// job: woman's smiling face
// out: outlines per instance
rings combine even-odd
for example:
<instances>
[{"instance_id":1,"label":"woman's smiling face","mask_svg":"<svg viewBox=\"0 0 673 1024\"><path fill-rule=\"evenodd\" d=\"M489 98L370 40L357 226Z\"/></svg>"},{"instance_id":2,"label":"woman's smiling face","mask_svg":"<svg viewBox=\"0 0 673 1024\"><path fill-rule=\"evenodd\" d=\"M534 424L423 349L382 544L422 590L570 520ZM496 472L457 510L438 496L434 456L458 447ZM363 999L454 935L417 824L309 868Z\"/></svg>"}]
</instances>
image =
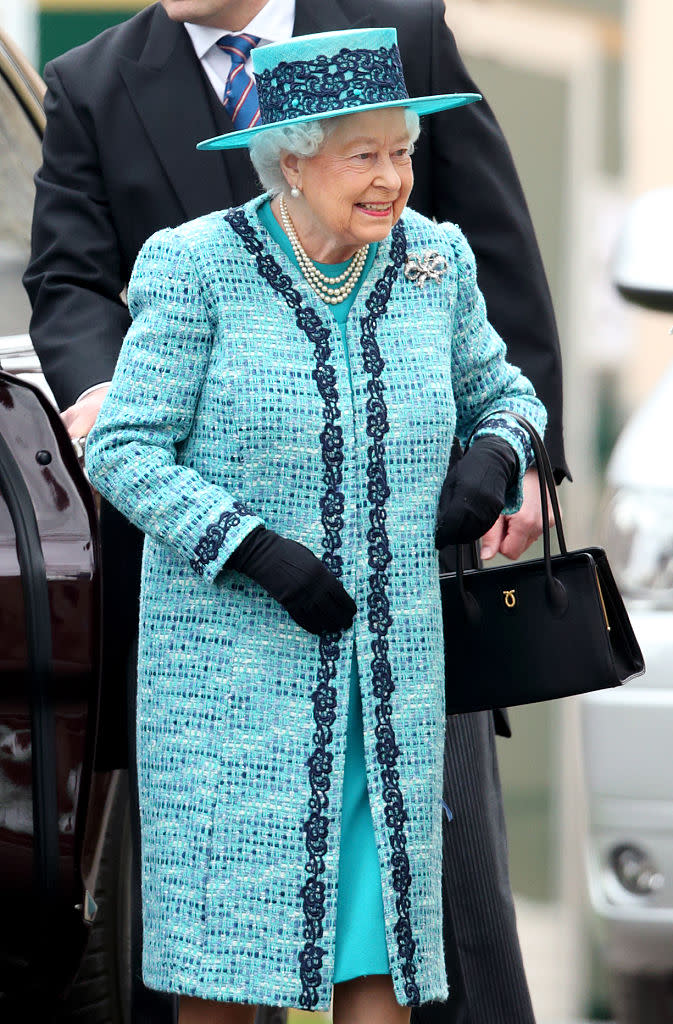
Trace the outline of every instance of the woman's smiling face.
<instances>
[{"instance_id":1,"label":"woman's smiling face","mask_svg":"<svg viewBox=\"0 0 673 1024\"><path fill-rule=\"evenodd\" d=\"M336 256L345 259L364 244L384 240L400 217L406 205L413 183L410 140L403 108L385 108L337 118L319 153L312 157L286 157L284 162L291 185L298 184L303 197L291 202L291 212L301 240L314 259L321 259L314 252L322 240Z\"/></svg>"}]
</instances>

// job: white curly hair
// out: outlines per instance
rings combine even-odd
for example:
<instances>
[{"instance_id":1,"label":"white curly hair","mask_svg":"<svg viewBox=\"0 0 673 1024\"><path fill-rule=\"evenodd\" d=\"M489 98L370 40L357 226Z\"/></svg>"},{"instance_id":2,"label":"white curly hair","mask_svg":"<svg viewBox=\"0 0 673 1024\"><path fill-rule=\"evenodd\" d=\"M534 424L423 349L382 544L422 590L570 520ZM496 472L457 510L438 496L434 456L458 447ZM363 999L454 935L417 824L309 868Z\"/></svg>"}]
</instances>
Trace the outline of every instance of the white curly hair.
<instances>
[{"instance_id":1,"label":"white curly hair","mask_svg":"<svg viewBox=\"0 0 673 1024\"><path fill-rule=\"evenodd\" d=\"M294 125L290 124L262 132L251 141L249 150L252 163L264 189L273 194L279 194L289 188L281 168L281 156L283 152L288 152L297 156L308 157L316 156L336 123L337 118L326 118L321 120ZM404 109L406 126L412 148L420 133L420 125L419 116L411 109Z\"/></svg>"}]
</instances>

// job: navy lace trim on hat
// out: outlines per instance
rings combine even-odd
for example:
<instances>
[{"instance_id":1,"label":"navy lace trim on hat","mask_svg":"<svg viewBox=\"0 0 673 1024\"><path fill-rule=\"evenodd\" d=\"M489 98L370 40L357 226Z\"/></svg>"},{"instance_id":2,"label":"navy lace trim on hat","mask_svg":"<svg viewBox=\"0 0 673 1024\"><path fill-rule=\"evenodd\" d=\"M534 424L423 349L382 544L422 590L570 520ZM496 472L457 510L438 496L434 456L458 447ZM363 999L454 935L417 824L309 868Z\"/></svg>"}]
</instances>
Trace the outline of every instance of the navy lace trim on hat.
<instances>
[{"instance_id":1,"label":"navy lace trim on hat","mask_svg":"<svg viewBox=\"0 0 673 1024\"><path fill-rule=\"evenodd\" d=\"M268 124L313 114L325 113L348 107L408 99L398 46L390 48L382 47L375 49L343 49L333 56L320 55L311 60L283 62L272 68L255 76L262 122Z\"/></svg>"},{"instance_id":2,"label":"navy lace trim on hat","mask_svg":"<svg viewBox=\"0 0 673 1024\"><path fill-rule=\"evenodd\" d=\"M416 967L413 959L416 948L411 929L409 892L412 880L406 848L405 823L408 819L400 786L397 765L399 753L392 721L391 697L395 688L388 653L388 632L392 623L389 600L386 591L389 580L387 569L392 559L386 525L386 502L390 494L385 465L385 436L389 429L382 374L385 365L376 338L379 319L385 314L392 288L406 259L406 238L401 224L397 224L392 232L391 262L366 300L367 315L361 318L361 343L364 369L369 374L366 431L372 442L368 449L368 498L369 502L368 559L372 572L369 578L368 613L369 630L375 636L371 643L373 691L378 703L375 709L376 723L375 729L377 758L381 769L386 822L392 851L391 864L398 919L394 929L401 961L406 996L412 1006L420 1004L420 993L415 981Z\"/></svg>"},{"instance_id":3,"label":"navy lace trim on hat","mask_svg":"<svg viewBox=\"0 0 673 1024\"><path fill-rule=\"evenodd\" d=\"M302 1009L311 1010L317 1005L325 949L318 943L323 935L325 884L321 877L325 871L329 821L327 816L333 755L328 749L333 737L332 727L336 717L336 689L332 684L337 672L341 633L322 635L319 640L320 661L317 686L312 695L314 722L314 748L307 762L311 792L309 799L309 816L303 827L307 856L306 868L308 877L300 891L304 914L304 947L298 954L302 989L299 1002ZM292 286L290 279L264 247L244 213L240 209L226 213L226 219L256 260L258 272L295 313L296 322L313 344L316 364L312 374L324 404L324 428L320 435L325 491L320 502L323 531L323 563L340 579L343 574L343 560L339 552L345 499L342 491L343 437L338 421L341 416L335 369L330 363L330 333L315 310L302 304L302 297Z\"/></svg>"},{"instance_id":4,"label":"navy lace trim on hat","mask_svg":"<svg viewBox=\"0 0 673 1024\"><path fill-rule=\"evenodd\" d=\"M233 505L233 510L225 512L220 516L217 522L209 525L204 535L198 542L195 548L195 556L189 563L191 567L199 577L204 575L205 566L216 559L229 531L240 524L242 517L256 515L253 511L243 503L236 501Z\"/></svg>"}]
</instances>

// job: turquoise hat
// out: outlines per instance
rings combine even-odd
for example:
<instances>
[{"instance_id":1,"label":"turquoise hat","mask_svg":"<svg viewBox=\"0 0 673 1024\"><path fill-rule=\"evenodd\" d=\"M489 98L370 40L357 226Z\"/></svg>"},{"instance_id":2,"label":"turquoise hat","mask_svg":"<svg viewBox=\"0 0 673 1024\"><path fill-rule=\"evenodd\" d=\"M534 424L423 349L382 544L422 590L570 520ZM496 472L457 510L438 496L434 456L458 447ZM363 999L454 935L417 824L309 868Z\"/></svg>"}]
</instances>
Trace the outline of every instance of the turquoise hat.
<instances>
[{"instance_id":1,"label":"turquoise hat","mask_svg":"<svg viewBox=\"0 0 673 1024\"><path fill-rule=\"evenodd\" d=\"M478 93L457 93L414 98L408 96L394 27L322 33L292 38L287 41L256 48L252 54L253 69L259 98L260 121L255 127L232 132L200 142L196 147L204 151L246 147L258 135L273 128L388 107L411 109L421 115L462 106L481 99Z\"/></svg>"}]
</instances>

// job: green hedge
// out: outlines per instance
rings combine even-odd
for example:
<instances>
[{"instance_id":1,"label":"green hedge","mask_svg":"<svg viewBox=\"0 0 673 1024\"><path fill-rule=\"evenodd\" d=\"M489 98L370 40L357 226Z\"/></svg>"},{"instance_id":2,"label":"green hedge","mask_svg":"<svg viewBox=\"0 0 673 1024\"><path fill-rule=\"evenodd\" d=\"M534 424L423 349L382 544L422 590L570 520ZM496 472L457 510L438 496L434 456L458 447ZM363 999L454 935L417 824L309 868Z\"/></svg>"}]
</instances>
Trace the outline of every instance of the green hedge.
<instances>
[{"instance_id":1,"label":"green hedge","mask_svg":"<svg viewBox=\"0 0 673 1024\"><path fill-rule=\"evenodd\" d=\"M42 72L46 63L53 58L70 49L87 41L104 30L125 20L138 12L138 6L121 7L115 10L97 10L93 2L91 10L65 11L42 11L39 16L39 53L38 70Z\"/></svg>"}]
</instances>

